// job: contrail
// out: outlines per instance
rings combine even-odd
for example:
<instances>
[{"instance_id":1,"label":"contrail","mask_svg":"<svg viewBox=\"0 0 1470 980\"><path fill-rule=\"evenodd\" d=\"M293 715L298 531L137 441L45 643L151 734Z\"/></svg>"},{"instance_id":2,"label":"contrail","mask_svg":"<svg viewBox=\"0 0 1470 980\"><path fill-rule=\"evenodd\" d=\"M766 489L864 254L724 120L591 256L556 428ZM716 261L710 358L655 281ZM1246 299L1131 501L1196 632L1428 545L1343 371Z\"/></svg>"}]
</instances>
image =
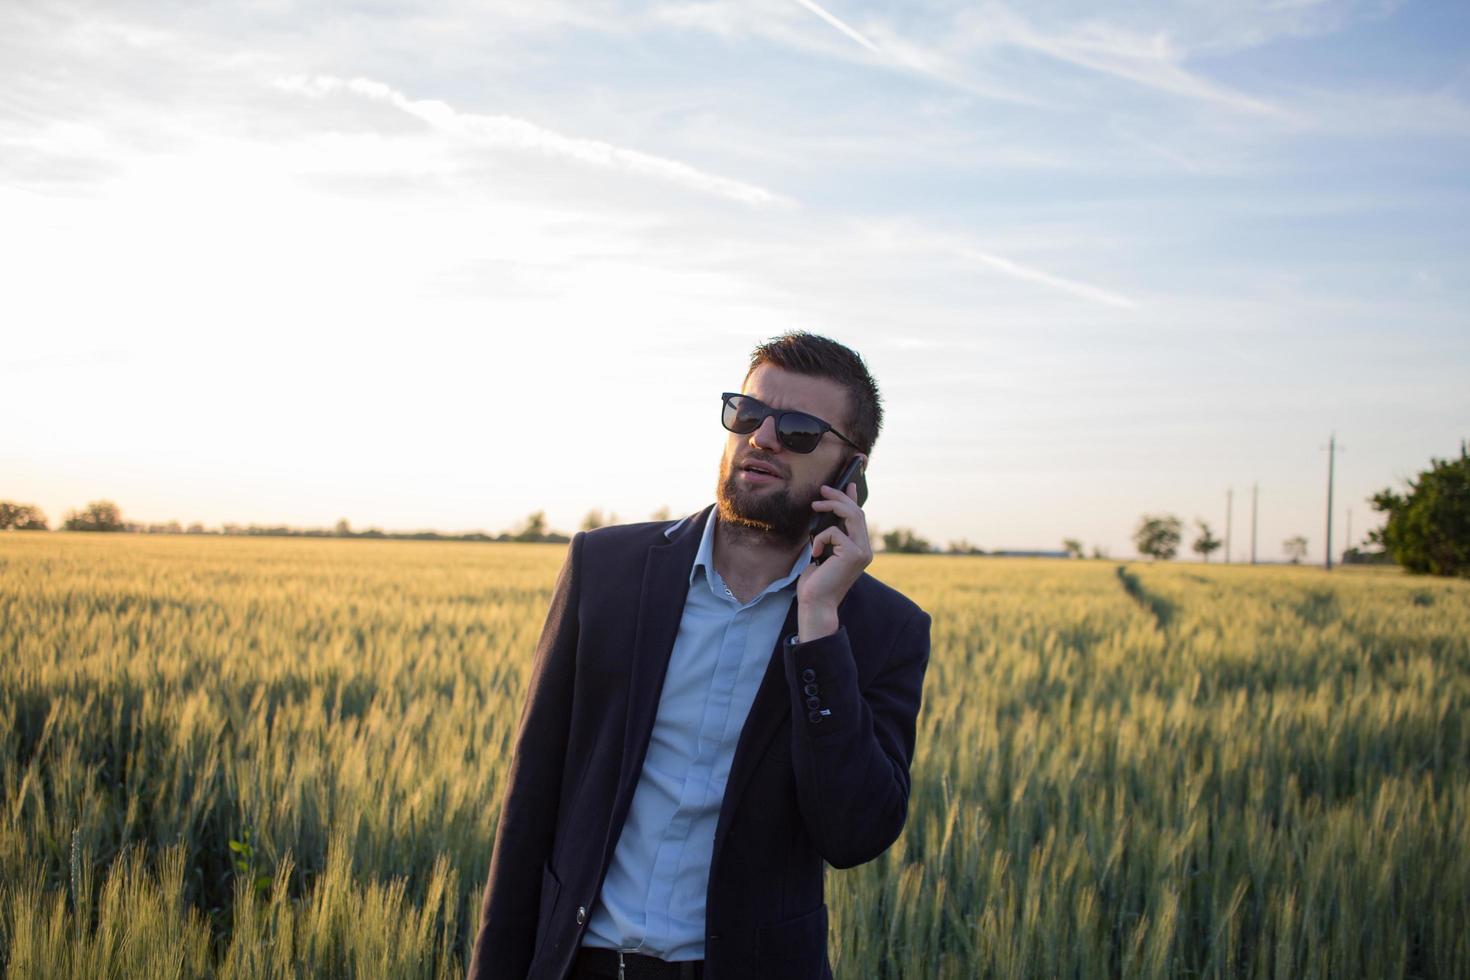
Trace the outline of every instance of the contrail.
<instances>
[{"instance_id":1,"label":"contrail","mask_svg":"<svg viewBox=\"0 0 1470 980\"><path fill-rule=\"evenodd\" d=\"M1043 285L1099 304L1126 309L1136 308L1136 303L1127 297L1104 289L1058 276L1018 263L999 255L966 248L957 250L960 255L1018 279Z\"/></svg>"},{"instance_id":2,"label":"contrail","mask_svg":"<svg viewBox=\"0 0 1470 980\"><path fill-rule=\"evenodd\" d=\"M879 48L859 32L811 0L796 0L796 2L818 16L845 35L876 54L882 54Z\"/></svg>"}]
</instances>

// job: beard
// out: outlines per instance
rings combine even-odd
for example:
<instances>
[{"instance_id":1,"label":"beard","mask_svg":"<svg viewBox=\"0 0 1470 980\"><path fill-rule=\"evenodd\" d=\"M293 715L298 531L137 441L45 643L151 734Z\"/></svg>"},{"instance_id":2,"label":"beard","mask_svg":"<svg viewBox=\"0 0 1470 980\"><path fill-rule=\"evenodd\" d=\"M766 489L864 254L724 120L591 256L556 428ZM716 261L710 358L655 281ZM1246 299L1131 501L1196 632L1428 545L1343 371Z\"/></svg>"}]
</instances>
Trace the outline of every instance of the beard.
<instances>
[{"instance_id":1,"label":"beard","mask_svg":"<svg viewBox=\"0 0 1470 980\"><path fill-rule=\"evenodd\" d=\"M722 459L716 491L717 510L722 523L739 533L772 538L784 544L793 546L802 542L808 534L813 514L810 505L816 490L804 496L792 492L789 486L757 492L741 485L733 459Z\"/></svg>"}]
</instances>

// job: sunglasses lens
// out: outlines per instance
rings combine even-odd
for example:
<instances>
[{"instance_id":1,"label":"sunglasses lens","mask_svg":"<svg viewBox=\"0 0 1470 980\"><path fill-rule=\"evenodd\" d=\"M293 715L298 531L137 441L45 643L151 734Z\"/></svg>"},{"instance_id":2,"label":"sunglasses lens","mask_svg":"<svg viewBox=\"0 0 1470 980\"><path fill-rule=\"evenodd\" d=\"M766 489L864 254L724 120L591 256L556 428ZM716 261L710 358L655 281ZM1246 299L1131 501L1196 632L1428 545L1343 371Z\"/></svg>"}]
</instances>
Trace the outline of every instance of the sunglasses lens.
<instances>
[{"instance_id":1,"label":"sunglasses lens","mask_svg":"<svg viewBox=\"0 0 1470 980\"><path fill-rule=\"evenodd\" d=\"M784 447L794 452L804 454L814 451L828 427L820 419L802 412L792 411L777 412L755 398L731 394L724 399L722 423L727 430L739 434L748 434L757 430L769 416L777 415L777 437Z\"/></svg>"},{"instance_id":2,"label":"sunglasses lens","mask_svg":"<svg viewBox=\"0 0 1470 980\"><path fill-rule=\"evenodd\" d=\"M787 412L780 418L778 429L778 438L785 447L796 453L810 453L816 448L825 430L824 424L814 417L798 412Z\"/></svg>"},{"instance_id":3,"label":"sunglasses lens","mask_svg":"<svg viewBox=\"0 0 1470 980\"><path fill-rule=\"evenodd\" d=\"M768 413L766 406L756 400L740 396L733 396L725 400L722 418L722 423L727 430L739 434L745 434L755 431L761 424Z\"/></svg>"}]
</instances>

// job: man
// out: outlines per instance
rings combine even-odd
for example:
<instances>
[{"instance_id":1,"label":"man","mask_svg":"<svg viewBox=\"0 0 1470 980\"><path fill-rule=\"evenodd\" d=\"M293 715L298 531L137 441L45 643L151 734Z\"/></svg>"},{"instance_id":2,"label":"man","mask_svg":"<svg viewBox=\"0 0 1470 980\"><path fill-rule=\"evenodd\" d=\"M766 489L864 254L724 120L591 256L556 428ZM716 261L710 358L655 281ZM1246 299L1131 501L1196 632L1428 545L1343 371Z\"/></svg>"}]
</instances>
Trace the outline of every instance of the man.
<instances>
[{"instance_id":1,"label":"man","mask_svg":"<svg viewBox=\"0 0 1470 980\"><path fill-rule=\"evenodd\" d=\"M502 810L469 973L470 980L563 980L567 978L827 979L823 862L845 868L871 860L893 843L905 822L916 717L929 647L929 617L910 601L863 572L873 556L854 487L828 487L855 452L869 454L882 422L878 390L858 355L830 339L797 332L757 347L741 394L725 396L722 420L728 431L714 506L684 520L598 529L572 539L536 653ZM837 525L808 538L813 516L835 514Z\"/></svg>"}]
</instances>

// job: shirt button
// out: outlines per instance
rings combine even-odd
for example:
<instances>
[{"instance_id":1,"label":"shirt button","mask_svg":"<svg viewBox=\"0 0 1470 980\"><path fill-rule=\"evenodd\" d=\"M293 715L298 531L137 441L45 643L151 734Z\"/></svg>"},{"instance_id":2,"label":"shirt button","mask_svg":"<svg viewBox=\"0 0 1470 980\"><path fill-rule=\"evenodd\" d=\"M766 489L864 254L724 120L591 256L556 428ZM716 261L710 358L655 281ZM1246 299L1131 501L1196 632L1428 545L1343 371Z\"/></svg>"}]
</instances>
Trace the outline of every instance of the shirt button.
<instances>
[{"instance_id":1,"label":"shirt button","mask_svg":"<svg viewBox=\"0 0 1470 980\"><path fill-rule=\"evenodd\" d=\"M579 906L576 915L576 921L579 926L585 924L587 916L586 913L586 908L583 906Z\"/></svg>"},{"instance_id":2,"label":"shirt button","mask_svg":"<svg viewBox=\"0 0 1470 980\"><path fill-rule=\"evenodd\" d=\"M811 668L803 669L802 676L802 680L807 683L815 682L816 678L816 672Z\"/></svg>"}]
</instances>

